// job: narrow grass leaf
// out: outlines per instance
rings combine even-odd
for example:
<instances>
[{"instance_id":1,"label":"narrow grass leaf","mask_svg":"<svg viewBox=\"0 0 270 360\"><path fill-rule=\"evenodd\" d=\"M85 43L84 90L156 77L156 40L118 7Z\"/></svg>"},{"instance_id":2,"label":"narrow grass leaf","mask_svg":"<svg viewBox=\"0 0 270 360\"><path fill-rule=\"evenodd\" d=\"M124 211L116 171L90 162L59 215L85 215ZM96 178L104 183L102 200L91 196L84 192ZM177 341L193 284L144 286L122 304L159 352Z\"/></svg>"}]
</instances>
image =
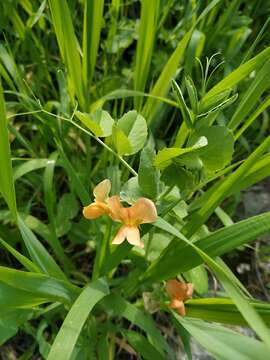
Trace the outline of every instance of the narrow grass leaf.
<instances>
[{"instance_id":1,"label":"narrow grass leaf","mask_svg":"<svg viewBox=\"0 0 270 360\"><path fill-rule=\"evenodd\" d=\"M59 301L66 304L71 304L80 292L80 289L68 282L51 277L47 275L41 274L22 271L0 266L1 283L2 282L16 289L32 293L40 297L47 298L47 301Z\"/></svg>"},{"instance_id":2,"label":"narrow grass leaf","mask_svg":"<svg viewBox=\"0 0 270 360\"><path fill-rule=\"evenodd\" d=\"M147 314L140 310L134 305L130 303L118 295L111 295L105 298L102 304L105 308L113 311L114 315L126 318L128 320L145 331L150 342L159 352L161 354L164 356L165 352L170 353L168 345L156 326L152 318Z\"/></svg>"},{"instance_id":3,"label":"narrow grass leaf","mask_svg":"<svg viewBox=\"0 0 270 360\"><path fill-rule=\"evenodd\" d=\"M234 130L243 122L245 118L248 114L251 109L255 106L263 92L270 87L270 81L269 77L270 67L270 60L268 60L258 72L256 76L244 94L240 103L233 115L228 125L230 129Z\"/></svg>"},{"instance_id":4,"label":"narrow grass leaf","mask_svg":"<svg viewBox=\"0 0 270 360\"><path fill-rule=\"evenodd\" d=\"M105 296L109 294L109 289L107 284L105 280L101 278L90 284L85 287L74 303L64 321L54 341L49 354L47 360L67 360L71 358L73 350L75 346L84 324L86 321L89 314L95 305Z\"/></svg>"},{"instance_id":5,"label":"narrow grass leaf","mask_svg":"<svg viewBox=\"0 0 270 360\"><path fill-rule=\"evenodd\" d=\"M144 359L149 360L154 360L152 359L160 360L164 359L151 343L149 343L145 337L134 331L126 330L122 330L121 332L125 338L126 338L129 343Z\"/></svg>"},{"instance_id":6,"label":"narrow grass leaf","mask_svg":"<svg viewBox=\"0 0 270 360\"><path fill-rule=\"evenodd\" d=\"M41 270L44 273L60 279L66 279L64 274L53 258L46 249L39 241L31 230L30 230L21 217L18 217L18 225L23 239L27 249L33 261Z\"/></svg>"},{"instance_id":7,"label":"narrow grass leaf","mask_svg":"<svg viewBox=\"0 0 270 360\"><path fill-rule=\"evenodd\" d=\"M193 319L186 317L184 318L174 313L174 316L179 323L204 347L216 358L224 360L238 359L239 360L254 360L252 359L265 360L268 356L269 350L264 344L255 339L243 335L232 330L216 324L210 324L204 321L197 319Z\"/></svg>"},{"instance_id":8,"label":"narrow grass leaf","mask_svg":"<svg viewBox=\"0 0 270 360\"><path fill-rule=\"evenodd\" d=\"M0 158L1 162L0 185L0 191L6 201L14 219L17 220L17 212L15 191L13 179L11 160L11 156L9 142L8 132L7 127L7 123L3 93L1 82L0 78Z\"/></svg>"}]
</instances>

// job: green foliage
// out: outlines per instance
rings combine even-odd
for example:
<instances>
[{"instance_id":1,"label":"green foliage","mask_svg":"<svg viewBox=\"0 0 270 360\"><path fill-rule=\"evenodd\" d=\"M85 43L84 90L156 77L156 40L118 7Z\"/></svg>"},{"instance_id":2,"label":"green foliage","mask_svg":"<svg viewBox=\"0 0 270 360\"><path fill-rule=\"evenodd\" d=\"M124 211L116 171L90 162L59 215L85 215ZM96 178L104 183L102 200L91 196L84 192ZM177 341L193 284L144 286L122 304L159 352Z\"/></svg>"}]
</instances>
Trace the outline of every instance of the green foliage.
<instances>
[{"instance_id":1,"label":"green foliage","mask_svg":"<svg viewBox=\"0 0 270 360\"><path fill-rule=\"evenodd\" d=\"M127 358L132 354L143 359L177 359L173 345L176 329L183 343L187 358L192 359L192 336L214 357L222 359L266 359L269 349L270 305L266 302L268 283L264 265L268 259L263 237L270 233L270 213L268 207L259 213L252 214L242 193L262 181L267 182L270 174L269 99L269 21L267 3L242 0L198 2L141 0L83 1L70 0L0 2L1 29L4 35L0 48L0 237L1 255L0 278L0 357L8 357L10 349L20 360L33 358L77 360ZM193 298L185 301L186 317L180 316L170 307L165 281L176 279L194 284ZM93 188L104 179L110 179L112 187L109 196L119 195L123 207L133 206L142 196L152 200L128 210L122 209L117 217ZM123 223L129 231L137 225L144 248L140 248L125 241L119 245L111 244ZM82 210L92 202L90 209L103 212L102 216L90 220L83 217ZM156 207L158 219L147 224L146 203ZM244 262L252 268L248 275L238 279L238 265ZM257 338L238 333L236 326L251 327ZM131 215L136 209L136 219Z\"/></svg>"}]
</instances>

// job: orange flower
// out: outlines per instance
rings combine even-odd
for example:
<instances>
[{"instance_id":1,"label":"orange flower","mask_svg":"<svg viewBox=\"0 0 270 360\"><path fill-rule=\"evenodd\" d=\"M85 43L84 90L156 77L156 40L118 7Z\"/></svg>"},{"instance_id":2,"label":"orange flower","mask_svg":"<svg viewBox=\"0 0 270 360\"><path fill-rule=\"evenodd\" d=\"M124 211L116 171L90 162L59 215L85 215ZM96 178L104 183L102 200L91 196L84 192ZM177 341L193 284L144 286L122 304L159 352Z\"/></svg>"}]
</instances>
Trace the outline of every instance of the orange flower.
<instances>
[{"instance_id":1,"label":"orange flower","mask_svg":"<svg viewBox=\"0 0 270 360\"><path fill-rule=\"evenodd\" d=\"M126 239L132 245L136 245L142 248L145 247L143 243L140 239L140 234L138 226L141 224L153 222L157 219L157 213L156 208L153 202L146 198L141 198L136 201L131 207L127 208L123 207L120 201L120 196L113 196L108 199L108 204L110 211L109 215L114 221L118 221L124 224L123 225L118 232L116 236L112 242L114 244L120 244Z\"/></svg>"},{"instance_id":2,"label":"orange flower","mask_svg":"<svg viewBox=\"0 0 270 360\"><path fill-rule=\"evenodd\" d=\"M188 300L188 299L192 298L193 290L194 287L192 283L186 283L180 282L176 280L168 280L166 283L166 290L169 295L171 299L171 302L169 306L177 311L181 316L185 316L186 312L185 310L184 301Z\"/></svg>"},{"instance_id":3,"label":"orange flower","mask_svg":"<svg viewBox=\"0 0 270 360\"><path fill-rule=\"evenodd\" d=\"M109 193L111 189L111 183L109 179L105 179L96 186L93 191L94 199L95 197L94 202L87 206L83 208L83 214L85 218L90 219L95 219L105 214L109 214L109 208L106 202Z\"/></svg>"}]
</instances>

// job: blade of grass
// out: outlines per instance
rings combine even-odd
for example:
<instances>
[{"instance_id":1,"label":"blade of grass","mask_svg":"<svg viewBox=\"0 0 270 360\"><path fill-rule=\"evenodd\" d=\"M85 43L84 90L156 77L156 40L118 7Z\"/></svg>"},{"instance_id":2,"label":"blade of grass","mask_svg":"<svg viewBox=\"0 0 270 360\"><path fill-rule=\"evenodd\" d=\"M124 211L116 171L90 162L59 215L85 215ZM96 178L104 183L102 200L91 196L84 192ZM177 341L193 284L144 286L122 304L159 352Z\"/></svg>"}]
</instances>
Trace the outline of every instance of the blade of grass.
<instances>
[{"instance_id":1,"label":"blade of grass","mask_svg":"<svg viewBox=\"0 0 270 360\"><path fill-rule=\"evenodd\" d=\"M223 91L231 88L247 77L251 72L258 68L262 66L265 61L269 58L270 51L270 47L268 47L262 51L257 55L245 63L240 66L235 70L228 75L217 84L209 90L202 100L202 103L211 97L215 96Z\"/></svg>"},{"instance_id":2,"label":"blade of grass","mask_svg":"<svg viewBox=\"0 0 270 360\"><path fill-rule=\"evenodd\" d=\"M233 187L237 185L239 181L242 177L260 158L269 147L270 145L270 136L268 136L263 142L247 159L243 164L238 167L238 169L231 174L217 187L216 192L212 193L202 207L188 218L186 224L183 228L182 231L185 236L189 237L197 231L201 225L203 225L216 208L228 195Z\"/></svg>"},{"instance_id":3,"label":"blade of grass","mask_svg":"<svg viewBox=\"0 0 270 360\"><path fill-rule=\"evenodd\" d=\"M86 321L89 314L95 305L105 296L109 294L109 289L107 284L105 280L101 278L90 284L85 287L79 296L74 303L66 317L54 341L48 356L47 360L67 360L71 358L73 350L84 324Z\"/></svg>"},{"instance_id":4,"label":"blade of grass","mask_svg":"<svg viewBox=\"0 0 270 360\"><path fill-rule=\"evenodd\" d=\"M52 19L58 43L61 55L64 62L67 68L69 75L69 88L71 97L73 100L76 93L78 100L81 107L84 108L85 104L84 93L82 87L82 69L80 55L78 48L78 43L76 37L68 4L66 0L49 0L49 5L51 12Z\"/></svg>"},{"instance_id":5,"label":"blade of grass","mask_svg":"<svg viewBox=\"0 0 270 360\"><path fill-rule=\"evenodd\" d=\"M66 279L65 275L57 264L53 258L46 249L39 241L34 234L28 227L20 216L18 216L18 225L23 239L29 253L32 259L36 265L40 268L43 273L47 274L59 279Z\"/></svg>"},{"instance_id":6,"label":"blade of grass","mask_svg":"<svg viewBox=\"0 0 270 360\"><path fill-rule=\"evenodd\" d=\"M91 84L94 74L95 66L98 52L100 37L101 27L102 29L103 16L104 0L94 1L90 0L86 0L84 6L84 14L83 37L83 59L82 63L83 71L83 77L85 89L85 94L90 93L90 88Z\"/></svg>"},{"instance_id":7,"label":"blade of grass","mask_svg":"<svg viewBox=\"0 0 270 360\"><path fill-rule=\"evenodd\" d=\"M244 94L242 99L239 105L233 115L228 125L230 129L234 130L242 123L249 112L255 105L262 94L266 89L270 87L270 81L269 77L270 67L270 60L268 60L263 66L257 74L253 81Z\"/></svg>"},{"instance_id":8,"label":"blade of grass","mask_svg":"<svg viewBox=\"0 0 270 360\"><path fill-rule=\"evenodd\" d=\"M17 212L15 191L13 179L11 160L11 156L9 142L7 123L3 93L2 85L0 80L0 158L1 162L0 183L0 191L8 205L14 219L17 220Z\"/></svg>"},{"instance_id":9,"label":"blade of grass","mask_svg":"<svg viewBox=\"0 0 270 360\"><path fill-rule=\"evenodd\" d=\"M169 88L171 80L174 77L180 62L183 58L184 54L193 31L196 26L216 5L221 0L213 0L204 10L193 25L190 30L186 33L165 65L158 79L155 83L150 93L151 95L164 97L166 94ZM149 124L151 123L156 114L159 104L154 99L148 98L143 109L143 114Z\"/></svg>"},{"instance_id":10,"label":"blade of grass","mask_svg":"<svg viewBox=\"0 0 270 360\"><path fill-rule=\"evenodd\" d=\"M245 336L225 327L215 324L210 324L201 320L181 317L174 312L173 315L180 324L204 347L216 358L224 360L238 359L239 360L251 360L255 359L259 360L263 360L268 357L269 350L264 344L253 338Z\"/></svg>"},{"instance_id":11,"label":"blade of grass","mask_svg":"<svg viewBox=\"0 0 270 360\"><path fill-rule=\"evenodd\" d=\"M156 34L157 20L158 20L160 0L142 0L141 5L140 26L135 58L134 81L134 90L144 92L148 77L152 58ZM135 97L134 101L135 107L139 112L142 102L142 98Z\"/></svg>"}]
</instances>

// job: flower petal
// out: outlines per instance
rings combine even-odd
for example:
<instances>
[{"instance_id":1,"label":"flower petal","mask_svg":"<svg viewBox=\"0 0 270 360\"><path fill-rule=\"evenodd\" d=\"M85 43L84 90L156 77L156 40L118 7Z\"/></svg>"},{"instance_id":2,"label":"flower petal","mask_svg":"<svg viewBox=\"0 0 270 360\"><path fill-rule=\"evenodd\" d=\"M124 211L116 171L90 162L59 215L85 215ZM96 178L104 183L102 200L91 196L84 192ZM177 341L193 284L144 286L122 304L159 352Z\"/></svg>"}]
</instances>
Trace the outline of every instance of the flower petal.
<instances>
[{"instance_id":1,"label":"flower petal","mask_svg":"<svg viewBox=\"0 0 270 360\"><path fill-rule=\"evenodd\" d=\"M183 301L180 301L175 299L171 301L170 306L172 308L176 310L181 316L185 316L186 312L185 310L185 306Z\"/></svg>"},{"instance_id":2,"label":"flower petal","mask_svg":"<svg viewBox=\"0 0 270 360\"><path fill-rule=\"evenodd\" d=\"M109 179L105 179L96 186L93 191L94 196L97 201L104 202L106 198L107 198L109 193L111 189L111 183Z\"/></svg>"},{"instance_id":3,"label":"flower petal","mask_svg":"<svg viewBox=\"0 0 270 360\"><path fill-rule=\"evenodd\" d=\"M83 208L83 216L88 219L95 219L107 213L107 208L106 204L100 203L91 203L91 204Z\"/></svg>"},{"instance_id":4,"label":"flower petal","mask_svg":"<svg viewBox=\"0 0 270 360\"><path fill-rule=\"evenodd\" d=\"M127 241L132 245L134 245L142 248L144 247L144 243L140 241L140 233L138 227L134 226L126 226L127 229L126 232Z\"/></svg>"},{"instance_id":5,"label":"flower petal","mask_svg":"<svg viewBox=\"0 0 270 360\"><path fill-rule=\"evenodd\" d=\"M118 221L126 223L128 220L128 209L123 207L120 201L120 197L116 195L111 197L107 200L107 201L110 212L109 214L111 218L115 221Z\"/></svg>"},{"instance_id":6,"label":"flower petal","mask_svg":"<svg viewBox=\"0 0 270 360\"><path fill-rule=\"evenodd\" d=\"M119 230L117 234L114 239L113 238L112 244L116 245L120 244L126 239L127 235L127 226L122 226Z\"/></svg>"},{"instance_id":7,"label":"flower petal","mask_svg":"<svg viewBox=\"0 0 270 360\"><path fill-rule=\"evenodd\" d=\"M129 217L131 221L137 224L148 223L153 222L157 220L157 213L155 205L152 201L146 198L141 198L136 201L136 203L129 208Z\"/></svg>"},{"instance_id":8,"label":"flower petal","mask_svg":"<svg viewBox=\"0 0 270 360\"><path fill-rule=\"evenodd\" d=\"M173 299L184 300L186 296L187 287L187 283L183 283L173 279L166 282L166 290L171 298Z\"/></svg>"}]
</instances>

